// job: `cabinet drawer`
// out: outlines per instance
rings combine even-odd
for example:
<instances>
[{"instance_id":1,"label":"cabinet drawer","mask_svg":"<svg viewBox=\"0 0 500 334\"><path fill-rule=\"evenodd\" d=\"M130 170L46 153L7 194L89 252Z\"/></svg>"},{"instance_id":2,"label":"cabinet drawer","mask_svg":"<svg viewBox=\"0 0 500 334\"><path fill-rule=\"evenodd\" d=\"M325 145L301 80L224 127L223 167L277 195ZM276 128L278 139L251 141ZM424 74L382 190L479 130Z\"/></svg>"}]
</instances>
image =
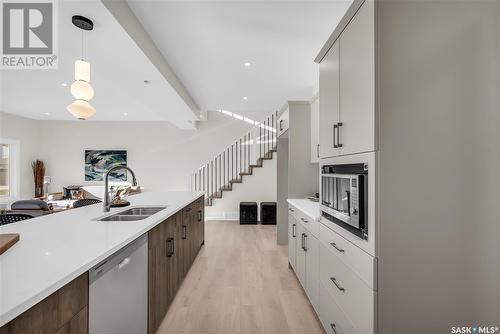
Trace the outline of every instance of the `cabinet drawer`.
<instances>
[{"instance_id":1,"label":"cabinet drawer","mask_svg":"<svg viewBox=\"0 0 500 334\"><path fill-rule=\"evenodd\" d=\"M313 219L299 210L295 208L294 207L294 212L296 220L303 225L305 229L309 231L313 235L318 238L319 238L319 222Z\"/></svg>"},{"instance_id":2,"label":"cabinet drawer","mask_svg":"<svg viewBox=\"0 0 500 334\"><path fill-rule=\"evenodd\" d=\"M356 334L358 333L345 314L339 307L335 302L333 298L325 286L320 282L320 298L319 296L320 309L319 316L325 330L329 334Z\"/></svg>"},{"instance_id":3,"label":"cabinet drawer","mask_svg":"<svg viewBox=\"0 0 500 334\"><path fill-rule=\"evenodd\" d=\"M319 223L319 239L325 247L340 258L340 260L356 273L371 289L376 290L376 287L374 281L375 262L373 257L338 234L327 227L323 223Z\"/></svg>"},{"instance_id":4,"label":"cabinet drawer","mask_svg":"<svg viewBox=\"0 0 500 334\"><path fill-rule=\"evenodd\" d=\"M373 333L374 323L374 292L368 285L345 264L340 260L339 256L331 252L325 245L320 244L320 280L332 296L340 308L344 311L359 333Z\"/></svg>"},{"instance_id":5,"label":"cabinet drawer","mask_svg":"<svg viewBox=\"0 0 500 334\"><path fill-rule=\"evenodd\" d=\"M292 205L290 203L288 206L288 211L289 215L293 216L296 220L297 219L299 210Z\"/></svg>"}]
</instances>

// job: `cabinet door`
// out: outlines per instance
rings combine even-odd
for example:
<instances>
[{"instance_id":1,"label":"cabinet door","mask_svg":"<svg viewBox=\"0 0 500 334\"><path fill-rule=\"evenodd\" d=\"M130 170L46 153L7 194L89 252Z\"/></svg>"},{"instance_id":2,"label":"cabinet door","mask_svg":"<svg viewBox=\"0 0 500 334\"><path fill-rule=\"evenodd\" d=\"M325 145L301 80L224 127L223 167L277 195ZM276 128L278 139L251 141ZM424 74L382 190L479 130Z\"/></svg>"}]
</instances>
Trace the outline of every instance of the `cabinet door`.
<instances>
[{"instance_id":1,"label":"cabinet door","mask_svg":"<svg viewBox=\"0 0 500 334\"><path fill-rule=\"evenodd\" d=\"M192 208L188 207L182 210L182 217L180 225L180 235L181 233L180 241L182 256L181 261L182 265L178 265L182 268L178 268L182 271L183 278L187 273L190 266L191 253L191 249L188 237L191 218L191 209Z\"/></svg>"},{"instance_id":2,"label":"cabinet door","mask_svg":"<svg viewBox=\"0 0 500 334\"><path fill-rule=\"evenodd\" d=\"M306 288L306 255L304 250L305 234L305 230L301 224L297 224L296 229L297 234L296 249L296 274L298 278L304 289Z\"/></svg>"},{"instance_id":3,"label":"cabinet door","mask_svg":"<svg viewBox=\"0 0 500 334\"><path fill-rule=\"evenodd\" d=\"M176 214L168 219L166 223L166 239L165 244L167 248L165 260L166 262L167 284L167 310L174 298L180 285L180 282L178 274L178 261L182 260L180 251L179 250L178 227L180 224L180 214Z\"/></svg>"},{"instance_id":4,"label":"cabinet door","mask_svg":"<svg viewBox=\"0 0 500 334\"><path fill-rule=\"evenodd\" d=\"M278 137L280 136L288 130L289 126L289 110L287 109L280 115L277 122L278 132Z\"/></svg>"},{"instance_id":5,"label":"cabinet door","mask_svg":"<svg viewBox=\"0 0 500 334\"><path fill-rule=\"evenodd\" d=\"M196 253L197 253L199 249L204 242L204 227L205 223L204 220L205 216L204 211L204 198L200 198L196 203L196 232L197 238L196 247L197 245Z\"/></svg>"},{"instance_id":6,"label":"cabinet door","mask_svg":"<svg viewBox=\"0 0 500 334\"><path fill-rule=\"evenodd\" d=\"M168 249L166 241L168 232L166 226L168 222L165 221L149 231L148 236L148 330L149 334L155 334L168 309L168 270L166 258Z\"/></svg>"},{"instance_id":7,"label":"cabinet door","mask_svg":"<svg viewBox=\"0 0 500 334\"><path fill-rule=\"evenodd\" d=\"M305 289L311 303L316 311L319 311L319 247L319 243L317 238L313 236L310 232L306 231L305 247L306 261L306 289Z\"/></svg>"},{"instance_id":8,"label":"cabinet door","mask_svg":"<svg viewBox=\"0 0 500 334\"><path fill-rule=\"evenodd\" d=\"M374 76L374 6L373 1L365 1L362 6L340 36L340 114L339 141L342 146L340 150L342 154L350 154L371 151L375 150L375 142L374 109L375 105L374 98L375 81Z\"/></svg>"},{"instance_id":9,"label":"cabinet door","mask_svg":"<svg viewBox=\"0 0 500 334\"><path fill-rule=\"evenodd\" d=\"M293 215L289 214L288 217L288 259L291 266L295 271L296 269L296 258L297 250L296 246L297 240L297 224Z\"/></svg>"},{"instance_id":10,"label":"cabinet door","mask_svg":"<svg viewBox=\"0 0 500 334\"><path fill-rule=\"evenodd\" d=\"M320 63L319 86L319 142L320 146L319 150L319 154L321 158L336 156L339 154L339 149L335 147L337 138L335 137L334 129L337 125L339 121L339 113L340 103L339 105L340 93L339 89L340 81L340 59L339 40L337 40Z\"/></svg>"},{"instance_id":11,"label":"cabinet door","mask_svg":"<svg viewBox=\"0 0 500 334\"><path fill-rule=\"evenodd\" d=\"M319 162L319 150L320 146L319 141L319 97L311 103L310 121L311 119L311 163L315 163Z\"/></svg>"}]
</instances>

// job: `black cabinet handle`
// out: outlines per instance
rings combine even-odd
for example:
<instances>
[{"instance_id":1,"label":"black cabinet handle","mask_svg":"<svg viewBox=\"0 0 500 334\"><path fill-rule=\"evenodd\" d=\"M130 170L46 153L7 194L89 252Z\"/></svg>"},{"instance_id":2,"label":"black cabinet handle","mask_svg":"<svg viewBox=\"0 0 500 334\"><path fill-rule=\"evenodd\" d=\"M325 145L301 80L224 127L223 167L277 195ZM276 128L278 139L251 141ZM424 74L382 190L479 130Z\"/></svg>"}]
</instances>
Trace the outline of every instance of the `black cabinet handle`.
<instances>
[{"instance_id":1,"label":"black cabinet handle","mask_svg":"<svg viewBox=\"0 0 500 334\"><path fill-rule=\"evenodd\" d=\"M304 234L304 251L307 251L308 250L307 245L307 236L308 238L307 234Z\"/></svg>"},{"instance_id":2,"label":"black cabinet handle","mask_svg":"<svg viewBox=\"0 0 500 334\"><path fill-rule=\"evenodd\" d=\"M173 246L173 242L174 238L168 238L166 241L166 246L167 252L166 256L168 257L172 257L173 253L174 255Z\"/></svg>"},{"instance_id":3,"label":"black cabinet handle","mask_svg":"<svg viewBox=\"0 0 500 334\"><path fill-rule=\"evenodd\" d=\"M343 125L343 123L339 122L337 125L337 147L342 147L342 144L340 142L340 127L344 126Z\"/></svg>"},{"instance_id":4,"label":"black cabinet handle","mask_svg":"<svg viewBox=\"0 0 500 334\"><path fill-rule=\"evenodd\" d=\"M183 230L183 234L182 239L187 239L187 225L184 225L182 226Z\"/></svg>"},{"instance_id":5,"label":"black cabinet handle","mask_svg":"<svg viewBox=\"0 0 500 334\"><path fill-rule=\"evenodd\" d=\"M199 223L202 219L202 210L198 210L197 214L198 212L198 221Z\"/></svg>"},{"instance_id":6,"label":"black cabinet handle","mask_svg":"<svg viewBox=\"0 0 500 334\"><path fill-rule=\"evenodd\" d=\"M282 131L283 130L282 125L282 124L284 120L282 118L279 122L279 130Z\"/></svg>"},{"instance_id":7,"label":"black cabinet handle","mask_svg":"<svg viewBox=\"0 0 500 334\"><path fill-rule=\"evenodd\" d=\"M175 254L175 238L171 238L171 242L172 248L171 256Z\"/></svg>"},{"instance_id":8,"label":"black cabinet handle","mask_svg":"<svg viewBox=\"0 0 500 334\"><path fill-rule=\"evenodd\" d=\"M340 285L337 281L335 277L331 277L330 279L334 284L337 288L339 290L342 292L345 292L345 288Z\"/></svg>"},{"instance_id":9,"label":"black cabinet handle","mask_svg":"<svg viewBox=\"0 0 500 334\"><path fill-rule=\"evenodd\" d=\"M334 148L338 148L339 147L336 143L336 134L338 127L337 123L336 125L335 123L333 126L333 146Z\"/></svg>"},{"instance_id":10,"label":"black cabinet handle","mask_svg":"<svg viewBox=\"0 0 500 334\"><path fill-rule=\"evenodd\" d=\"M320 151L320 144L317 144L317 158L321 157L320 156L319 149Z\"/></svg>"},{"instance_id":11,"label":"black cabinet handle","mask_svg":"<svg viewBox=\"0 0 500 334\"><path fill-rule=\"evenodd\" d=\"M334 333L335 334L337 334L336 327L335 323L331 323L330 325Z\"/></svg>"},{"instance_id":12,"label":"black cabinet handle","mask_svg":"<svg viewBox=\"0 0 500 334\"><path fill-rule=\"evenodd\" d=\"M294 237L295 239L296 235L296 224L293 224L292 227L292 237Z\"/></svg>"},{"instance_id":13,"label":"black cabinet handle","mask_svg":"<svg viewBox=\"0 0 500 334\"><path fill-rule=\"evenodd\" d=\"M335 244L337 243L332 243L334 242L330 243L330 245L336 249L338 251L342 253L346 252L345 251L345 250L340 248Z\"/></svg>"}]
</instances>

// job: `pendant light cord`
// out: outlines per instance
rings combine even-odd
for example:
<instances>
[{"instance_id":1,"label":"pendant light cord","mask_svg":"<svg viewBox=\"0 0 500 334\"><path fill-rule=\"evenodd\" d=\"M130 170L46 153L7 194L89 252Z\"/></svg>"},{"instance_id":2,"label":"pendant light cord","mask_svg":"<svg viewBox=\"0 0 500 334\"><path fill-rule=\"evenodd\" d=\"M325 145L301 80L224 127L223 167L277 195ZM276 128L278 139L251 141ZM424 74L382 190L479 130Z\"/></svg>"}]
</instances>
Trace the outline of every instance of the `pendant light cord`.
<instances>
[{"instance_id":1,"label":"pendant light cord","mask_svg":"<svg viewBox=\"0 0 500 334\"><path fill-rule=\"evenodd\" d=\"M83 29L81 29L81 35L82 33L81 40L81 56L82 58L80 59L84 60L84 36Z\"/></svg>"}]
</instances>

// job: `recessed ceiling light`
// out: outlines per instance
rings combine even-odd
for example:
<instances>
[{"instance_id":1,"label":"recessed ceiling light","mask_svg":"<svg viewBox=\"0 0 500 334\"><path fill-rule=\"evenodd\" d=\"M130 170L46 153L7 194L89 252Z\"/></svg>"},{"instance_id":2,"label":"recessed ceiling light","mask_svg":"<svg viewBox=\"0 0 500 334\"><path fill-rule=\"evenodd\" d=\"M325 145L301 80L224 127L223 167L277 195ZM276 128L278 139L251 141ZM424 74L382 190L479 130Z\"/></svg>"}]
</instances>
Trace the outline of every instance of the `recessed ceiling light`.
<instances>
[{"instance_id":1,"label":"recessed ceiling light","mask_svg":"<svg viewBox=\"0 0 500 334\"><path fill-rule=\"evenodd\" d=\"M50 114L49 112L44 112L43 114L47 116L51 115Z\"/></svg>"},{"instance_id":2,"label":"recessed ceiling light","mask_svg":"<svg viewBox=\"0 0 500 334\"><path fill-rule=\"evenodd\" d=\"M123 113L124 116L128 116L128 113L124 112L126 113Z\"/></svg>"},{"instance_id":3,"label":"recessed ceiling light","mask_svg":"<svg viewBox=\"0 0 500 334\"><path fill-rule=\"evenodd\" d=\"M152 82L148 80L144 80L145 85L146 84L150 84Z\"/></svg>"},{"instance_id":4,"label":"recessed ceiling light","mask_svg":"<svg viewBox=\"0 0 500 334\"><path fill-rule=\"evenodd\" d=\"M248 98L249 97L245 96L244 95L243 100L247 101L245 100L248 100Z\"/></svg>"},{"instance_id":5,"label":"recessed ceiling light","mask_svg":"<svg viewBox=\"0 0 500 334\"><path fill-rule=\"evenodd\" d=\"M250 62L245 62L244 65L246 67L251 67L253 64Z\"/></svg>"},{"instance_id":6,"label":"recessed ceiling light","mask_svg":"<svg viewBox=\"0 0 500 334\"><path fill-rule=\"evenodd\" d=\"M69 85L66 83L62 83L61 86L66 87Z\"/></svg>"}]
</instances>

